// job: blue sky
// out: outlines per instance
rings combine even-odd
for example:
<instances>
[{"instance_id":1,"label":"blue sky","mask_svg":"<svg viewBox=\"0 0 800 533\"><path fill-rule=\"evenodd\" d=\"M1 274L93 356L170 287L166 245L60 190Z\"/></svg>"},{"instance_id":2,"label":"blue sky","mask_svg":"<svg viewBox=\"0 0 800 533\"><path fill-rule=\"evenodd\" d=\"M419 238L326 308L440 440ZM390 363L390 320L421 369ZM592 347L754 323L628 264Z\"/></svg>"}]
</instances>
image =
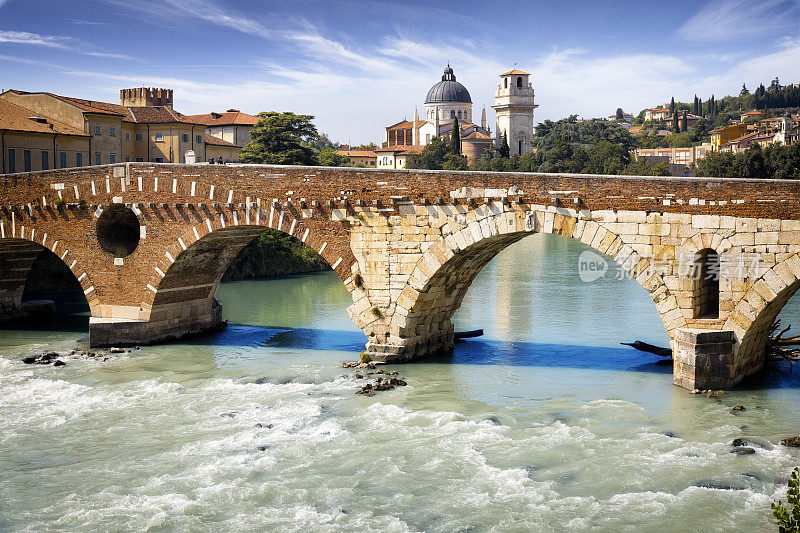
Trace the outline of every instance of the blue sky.
<instances>
[{"instance_id":1,"label":"blue sky","mask_svg":"<svg viewBox=\"0 0 800 533\"><path fill-rule=\"evenodd\" d=\"M0 0L0 89L38 90L117 103L120 88L143 86L175 88L175 109L190 114L235 108L254 114L265 109L314 114L319 130L342 142L381 141L384 126L412 116L448 61L472 95L476 114L486 105L490 124L495 120L490 105L500 73L515 66L532 73L537 102L536 121L560 118L573 113L586 117L611 115L618 106L632 113L669 100L736 94L744 81L750 89L779 75L783 83L800 81L800 0L731 0L654 2L641 0L628 2L452 1L387 2L355 0L232 1L228 0Z\"/></svg>"}]
</instances>

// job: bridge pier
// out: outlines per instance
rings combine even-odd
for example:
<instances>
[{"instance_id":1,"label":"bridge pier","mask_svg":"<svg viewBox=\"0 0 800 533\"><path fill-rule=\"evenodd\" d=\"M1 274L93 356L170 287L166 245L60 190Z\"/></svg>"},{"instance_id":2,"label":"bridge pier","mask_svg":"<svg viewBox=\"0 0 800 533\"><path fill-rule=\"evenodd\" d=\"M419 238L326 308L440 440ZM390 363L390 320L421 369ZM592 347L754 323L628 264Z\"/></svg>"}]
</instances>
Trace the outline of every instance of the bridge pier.
<instances>
[{"instance_id":1,"label":"bridge pier","mask_svg":"<svg viewBox=\"0 0 800 533\"><path fill-rule=\"evenodd\" d=\"M186 308L173 310L169 317L165 314L150 320L139 320L127 318L101 317L92 317L89 324L90 346L97 347L146 345L205 335L217 332L223 329L226 324L222 317L222 305L214 299L210 309Z\"/></svg>"}]
</instances>

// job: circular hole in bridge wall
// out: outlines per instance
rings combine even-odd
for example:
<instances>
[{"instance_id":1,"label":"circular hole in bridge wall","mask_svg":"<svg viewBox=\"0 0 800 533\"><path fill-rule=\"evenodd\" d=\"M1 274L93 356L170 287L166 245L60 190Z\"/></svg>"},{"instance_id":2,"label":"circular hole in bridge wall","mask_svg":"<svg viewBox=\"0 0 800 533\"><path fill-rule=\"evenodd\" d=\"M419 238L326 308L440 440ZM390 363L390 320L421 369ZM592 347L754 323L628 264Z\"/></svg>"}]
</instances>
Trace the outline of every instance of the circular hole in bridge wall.
<instances>
[{"instance_id":1,"label":"circular hole in bridge wall","mask_svg":"<svg viewBox=\"0 0 800 533\"><path fill-rule=\"evenodd\" d=\"M140 229L139 220L132 210L120 204L114 204L103 211L97 222L97 236L100 246L115 257L125 257L131 254L138 245L140 237Z\"/></svg>"}]
</instances>

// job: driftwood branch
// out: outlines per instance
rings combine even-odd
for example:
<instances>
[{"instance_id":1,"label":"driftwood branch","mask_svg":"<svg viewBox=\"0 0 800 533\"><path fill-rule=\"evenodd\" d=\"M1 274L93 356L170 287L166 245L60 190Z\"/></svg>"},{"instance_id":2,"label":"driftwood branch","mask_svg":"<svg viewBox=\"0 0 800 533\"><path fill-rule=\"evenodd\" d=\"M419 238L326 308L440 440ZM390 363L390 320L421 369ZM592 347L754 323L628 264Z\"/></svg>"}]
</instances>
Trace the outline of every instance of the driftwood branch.
<instances>
[{"instance_id":1,"label":"driftwood branch","mask_svg":"<svg viewBox=\"0 0 800 533\"><path fill-rule=\"evenodd\" d=\"M771 327L770 334L766 344L766 348L767 356L772 360L784 360L788 361L791 367L793 362L800 361L800 335L786 337L782 336L791 329L791 325L775 333L781 327L781 321L777 320Z\"/></svg>"}]
</instances>

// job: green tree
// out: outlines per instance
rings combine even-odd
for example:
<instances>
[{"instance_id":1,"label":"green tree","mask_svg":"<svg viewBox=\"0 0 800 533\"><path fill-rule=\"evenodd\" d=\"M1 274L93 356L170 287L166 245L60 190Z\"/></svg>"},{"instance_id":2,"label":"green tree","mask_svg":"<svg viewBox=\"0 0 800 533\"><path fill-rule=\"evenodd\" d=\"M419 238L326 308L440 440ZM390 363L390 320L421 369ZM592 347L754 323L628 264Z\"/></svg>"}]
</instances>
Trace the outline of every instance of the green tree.
<instances>
[{"instance_id":1,"label":"green tree","mask_svg":"<svg viewBox=\"0 0 800 533\"><path fill-rule=\"evenodd\" d=\"M457 155L461 155L461 147L460 130L460 126L457 117L453 120L453 125L451 133L451 139L449 148L451 153Z\"/></svg>"},{"instance_id":2,"label":"green tree","mask_svg":"<svg viewBox=\"0 0 800 533\"><path fill-rule=\"evenodd\" d=\"M442 165L442 169L447 170L468 170L469 166L467 157L459 154L448 152L445 156Z\"/></svg>"},{"instance_id":3,"label":"green tree","mask_svg":"<svg viewBox=\"0 0 800 533\"><path fill-rule=\"evenodd\" d=\"M749 90L747 88L745 83L743 83L742 88L740 91L740 92L739 96L742 97L750 94Z\"/></svg>"},{"instance_id":4,"label":"green tree","mask_svg":"<svg viewBox=\"0 0 800 533\"><path fill-rule=\"evenodd\" d=\"M272 111L259 113L259 120L251 132L251 141L242 150L240 154L240 162L249 163L295 165L314 165L318 162L314 152L308 143L318 138L318 133L312 122L314 117L310 115L299 115L289 112L280 113Z\"/></svg>"},{"instance_id":5,"label":"green tree","mask_svg":"<svg viewBox=\"0 0 800 533\"><path fill-rule=\"evenodd\" d=\"M318 163L317 164L321 166L338 167L347 166L351 164L349 157L339 154L333 148L323 148L317 156Z\"/></svg>"},{"instance_id":6,"label":"green tree","mask_svg":"<svg viewBox=\"0 0 800 533\"><path fill-rule=\"evenodd\" d=\"M676 106L674 97L672 97L671 100L669 107L670 113L674 114L676 109Z\"/></svg>"},{"instance_id":7,"label":"green tree","mask_svg":"<svg viewBox=\"0 0 800 533\"><path fill-rule=\"evenodd\" d=\"M445 161L445 158L449 151L448 146L443 139L437 136L432 138L428 144L424 147L421 153L409 155L406 160L406 168L413 169L427 169L431 170L442 169Z\"/></svg>"},{"instance_id":8,"label":"green tree","mask_svg":"<svg viewBox=\"0 0 800 533\"><path fill-rule=\"evenodd\" d=\"M773 501L771 505L775 522L778 527L779 533L800 533L800 468L796 467L793 470L788 483L787 500L787 507L784 507L782 500Z\"/></svg>"},{"instance_id":9,"label":"green tree","mask_svg":"<svg viewBox=\"0 0 800 533\"><path fill-rule=\"evenodd\" d=\"M649 162L647 157L639 157L635 160L630 162L622 173L623 175L636 176L669 176L670 173L668 164L664 163Z\"/></svg>"},{"instance_id":10,"label":"green tree","mask_svg":"<svg viewBox=\"0 0 800 533\"><path fill-rule=\"evenodd\" d=\"M680 130L678 115L675 111L672 115L672 128L673 132L678 133L682 130Z\"/></svg>"},{"instance_id":11,"label":"green tree","mask_svg":"<svg viewBox=\"0 0 800 533\"><path fill-rule=\"evenodd\" d=\"M681 118L681 131L685 133L688 129L688 119L686 111L684 111Z\"/></svg>"},{"instance_id":12,"label":"green tree","mask_svg":"<svg viewBox=\"0 0 800 533\"><path fill-rule=\"evenodd\" d=\"M588 159L581 172L593 174L602 174L617 175L622 174L630 162L630 152L621 145L617 144L613 144L607 141L601 141L591 148L588 153Z\"/></svg>"},{"instance_id":13,"label":"green tree","mask_svg":"<svg viewBox=\"0 0 800 533\"><path fill-rule=\"evenodd\" d=\"M355 146L350 149L357 151L373 151L379 147L375 144L376 143L371 142L367 144L363 144L356 146Z\"/></svg>"},{"instance_id":14,"label":"green tree","mask_svg":"<svg viewBox=\"0 0 800 533\"><path fill-rule=\"evenodd\" d=\"M503 134L502 141L501 145L499 149L499 155L504 158L508 158L510 154L510 150L507 138L506 132L504 130Z\"/></svg>"},{"instance_id":15,"label":"green tree","mask_svg":"<svg viewBox=\"0 0 800 533\"><path fill-rule=\"evenodd\" d=\"M617 108L615 115L616 119L618 120L622 120L624 117L624 113L622 108Z\"/></svg>"}]
</instances>

